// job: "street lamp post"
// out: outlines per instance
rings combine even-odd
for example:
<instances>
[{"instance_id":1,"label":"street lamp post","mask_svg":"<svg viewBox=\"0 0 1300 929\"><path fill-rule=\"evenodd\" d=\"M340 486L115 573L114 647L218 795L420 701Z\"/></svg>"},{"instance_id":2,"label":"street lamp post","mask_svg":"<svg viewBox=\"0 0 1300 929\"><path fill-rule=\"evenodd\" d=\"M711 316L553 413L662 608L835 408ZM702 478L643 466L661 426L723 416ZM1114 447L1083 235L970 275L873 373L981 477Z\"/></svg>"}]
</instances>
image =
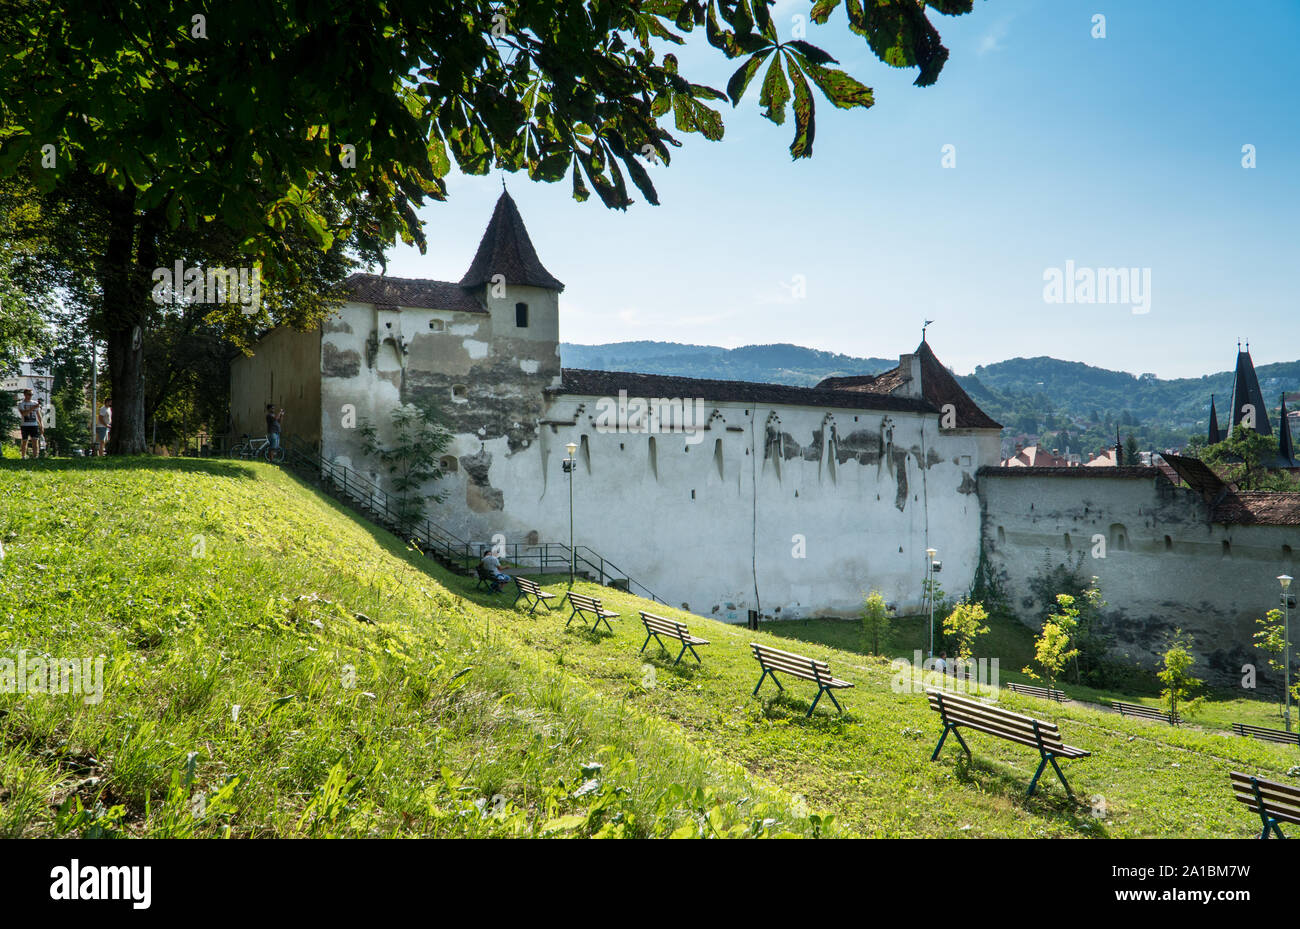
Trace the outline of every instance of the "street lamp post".
<instances>
[{"instance_id":1,"label":"street lamp post","mask_svg":"<svg viewBox=\"0 0 1300 929\"><path fill-rule=\"evenodd\" d=\"M1290 666L1289 619L1289 605L1288 590L1293 578L1284 574L1277 577L1281 585L1282 591L1282 603L1284 611L1284 676L1285 698L1285 725L1287 732L1291 731L1291 695L1289 679Z\"/></svg>"},{"instance_id":2,"label":"street lamp post","mask_svg":"<svg viewBox=\"0 0 1300 929\"><path fill-rule=\"evenodd\" d=\"M577 447L576 443L571 442L566 444L568 456L563 463L563 469L569 476L570 558L570 578L569 585L571 589L575 581L576 567L576 551L574 547L573 483L573 475L576 463L575 454Z\"/></svg>"},{"instance_id":3,"label":"street lamp post","mask_svg":"<svg viewBox=\"0 0 1300 929\"><path fill-rule=\"evenodd\" d=\"M934 559L938 551L932 548L927 548L927 599L929 603L929 657L933 660L934 618L934 595L933 572Z\"/></svg>"}]
</instances>

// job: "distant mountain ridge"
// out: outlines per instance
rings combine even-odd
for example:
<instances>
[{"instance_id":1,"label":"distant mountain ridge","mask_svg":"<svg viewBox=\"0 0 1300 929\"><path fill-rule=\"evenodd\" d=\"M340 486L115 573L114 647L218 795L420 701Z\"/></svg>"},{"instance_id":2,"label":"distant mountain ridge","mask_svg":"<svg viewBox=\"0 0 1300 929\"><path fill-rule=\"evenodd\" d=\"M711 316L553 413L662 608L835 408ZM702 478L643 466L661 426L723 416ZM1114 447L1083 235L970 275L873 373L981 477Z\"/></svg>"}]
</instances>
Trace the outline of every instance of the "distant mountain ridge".
<instances>
[{"instance_id":1,"label":"distant mountain ridge","mask_svg":"<svg viewBox=\"0 0 1300 929\"><path fill-rule=\"evenodd\" d=\"M565 367L576 368L776 383L798 386L811 386L828 376L874 374L897 366L897 359L861 358L784 343L733 348L652 341L630 341L600 345L561 344L561 360Z\"/></svg>"},{"instance_id":2,"label":"distant mountain ridge","mask_svg":"<svg viewBox=\"0 0 1300 929\"><path fill-rule=\"evenodd\" d=\"M1096 444L1104 428L1137 433L1144 447L1178 445L1191 436L1205 433L1211 394L1215 394L1221 423L1225 422L1234 376L1230 369L1198 377L1163 380L1152 374L1138 375L1042 356L1017 358L977 367L974 373L956 379L982 408L1006 427L1008 434L1069 430L1079 437L1092 432L1091 440L1076 443L1085 447ZM596 345L561 344L562 364L568 367L813 386L825 377L879 373L897 366L897 358L861 358L784 343L733 348L652 341L635 341ZM1261 365L1256 370L1274 428L1279 395L1300 395L1300 361Z\"/></svg>"}]
</instances>

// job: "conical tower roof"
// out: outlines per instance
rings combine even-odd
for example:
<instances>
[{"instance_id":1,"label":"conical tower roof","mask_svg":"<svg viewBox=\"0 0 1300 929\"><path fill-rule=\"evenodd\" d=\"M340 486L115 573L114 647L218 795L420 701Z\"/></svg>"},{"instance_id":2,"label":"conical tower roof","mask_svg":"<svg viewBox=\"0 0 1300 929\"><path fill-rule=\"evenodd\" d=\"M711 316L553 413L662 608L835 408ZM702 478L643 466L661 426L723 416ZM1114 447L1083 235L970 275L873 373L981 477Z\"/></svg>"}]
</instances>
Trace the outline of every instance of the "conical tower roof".
<instances>
[{"instance_id":1,"label":"conical tower roof","mask_svg":"<svg viewBox=\"0 0 1300 929\"><path fill-rule=\"evenodd\" d=\"M459 283L463 287L471 288L490 283L495 276L501 274L508 285L528 285L562 292L564 285L543 267L531 241L516 204L504 190L497 202L490 222L482 238L472 264Z\"/></svg>"},{"instance_id":2,"label":"conical tower roof","mask_svg":"<svg viewBox=\"0 0 1300 929\"><path fill-rule=\"evenodd\" d=\"M1287 410L1285 404L1285 396L1283 394L1280 405L1279 442L1279 451L1280 467L1299 467L1300 463L1296 461L1292 435Z\"/></svg>"},{"instance_id":3,"label":"conical tower roof","mask_svg":"<svg viewBox=\"0 0 1300 929\"><path fill-rule=\"evenodd\" d=\"M1211 408L1208 431L1208 444L1216 444L1222 440L1218 421L1214 395L1212 393L1211 398Z\"/></svg>"},{"instance_id":4,"label":"conical tower roof","mask_svg":"<svg viewBox=\"0 0 1300 929\"><path fill-rule=\"evenodd\" d=\"M1248 405L1254 410L1254 430L1265 435L1273 435L1266 408L1252 360L1247 346L1247 350L1238 353L1230 418L1229 431L1242 422L1245 416L1244 410Z\"/></svg>"}]
</instances>

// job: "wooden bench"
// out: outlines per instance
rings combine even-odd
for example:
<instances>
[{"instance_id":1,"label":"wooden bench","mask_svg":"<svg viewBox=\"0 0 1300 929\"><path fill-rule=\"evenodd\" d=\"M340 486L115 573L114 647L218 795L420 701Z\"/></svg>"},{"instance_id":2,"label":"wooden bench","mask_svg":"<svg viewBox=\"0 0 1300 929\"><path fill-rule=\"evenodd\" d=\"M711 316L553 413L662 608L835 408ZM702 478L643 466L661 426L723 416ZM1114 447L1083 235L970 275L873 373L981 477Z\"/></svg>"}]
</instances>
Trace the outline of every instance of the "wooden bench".
<instances>
[{"instance_id":1,"label":"wooden bench","mask_svg":"<svg viewBox=\"0 0 1300 929\"><path fill-rule=\"evenodd\" d=\"M1177 725L1180 720L1178 715L1162 711L1148 706L1117 701L1111 701L1111 706L1120 712L1121 716L1130 716L1141 718L1166 721L1172 725Z\"/></svg>"},{"instance_id":2,"label":"wooden bench","mask_svg":"<svg viewBox=\"0 0 1300 929\"><path fill-rule=\"evenodd\" d=\"M517 604L520 598L524 598L526 605L530 605L529 614L534 613L537 606L542 605L549 613L549 605L545 602L557 595L543 591L537 583L524 577L516 576L514 580L518 592L512 607Z\"/></svg>"},{"instance_id":3,"label":"wooden bench","mask_svg":"<svg viewBox=\"0 0 1300 929\"><path fill-rule=\"evenodd\" d=\"M1290 732L1270 728L1254 726L1240 723L1233 723L1231 728L1235 734L1246 737L1251 737L1261 740L1279 743L1300 745L1300 732Z\"/></svg>"},{"instance_id":4,"label":"wooden bench","mask_svg":"<svg viewBox=\"0 0 1300 929\"><path fill-rule=\"evenodd\" d=\"M1069 697L1062 691L1047 688L1008 682L1006 689L1018 694L1060 702L1065 702Z\"/></svg>"},{"instance_id":5,"label":"wooden bench","mask_svg":"<svg viewBox=\"0 0 1300 929\"><path fill-rule=\"evenodd\" d=\"M667 636L682 643L682 649L673 664L678 664L688 648L699 664L703 664L694 646L710 644L708 640L692 636L683 623L643 611L638 611L648 636L639 651L644 652L652 637L667 651L668 650L660 636Z\"/></svg>"},{"instance_id":6,"label":"wooden bench","mask_svg":"<svg viewBox=\"0 0 1300 929\"><path fill-rule=\"evenodd\" d=\"M1012 742L1035 748L1040 752L1041 761L1027 791L1027 797L1032 795L1046 766L1050 763L1069 795L1073 796L1070 787L1057 762L1058 758L1074 759L1090 756L1089 751L1063 744L1057 724L1016 713L967 697L940 691L926 690L931 709L939 713L944 723L944 730L930 760L936 760L949 732L953 733L969 758L971 754L957 727L964 727L996 736Z\"/></svg>"},{"instance_id":7,"label":"wooden bench","mask_svg":"<svg viewBox=\"0 0 1300 929\"><path fill-rule=\"evenodd\" d=\"M1263 827L1259 838L1268 839L1271 830L1278 838L1285 838L1279 827L1280 822L1300 825L1300 788L1239 772L1231 772L1230 776L1235 798L1261 817Z\"/></svg>"},{"instance_id":8,"label":"wooden bench","mask_svg":"<svg viewBox=\"0 0 1300 929\"><path fill-rule=\"evenodd\" d=\"M566 628L575 617L590 613L595 617L591 629L596 630L600 622L604 621L607 628L612 632L612 628L608 622L608 618L620 616L620 614L604 609L600 599L576 593L570 592L568 598L572 611L566 623Z\"/></svg>"},{"instance_id":9,"label":"wooden bench","mask_svg":"<svg viewBox=\"0 0 1300 929\"><path fill-rule=\"evenodd\" d=\"M780 690L784 690L775 672L780 671L791 676L816 683L820 689L806 715L811 716L822 694L828 694L839 712L843 712L832 691L838 689L855 687L852 683L834 678L830 673L828 662L816 660L756 643L751 643L753 654L763 671L754 690L755 697L764 680L770 675Z\"/></svg>"}]
</instances>

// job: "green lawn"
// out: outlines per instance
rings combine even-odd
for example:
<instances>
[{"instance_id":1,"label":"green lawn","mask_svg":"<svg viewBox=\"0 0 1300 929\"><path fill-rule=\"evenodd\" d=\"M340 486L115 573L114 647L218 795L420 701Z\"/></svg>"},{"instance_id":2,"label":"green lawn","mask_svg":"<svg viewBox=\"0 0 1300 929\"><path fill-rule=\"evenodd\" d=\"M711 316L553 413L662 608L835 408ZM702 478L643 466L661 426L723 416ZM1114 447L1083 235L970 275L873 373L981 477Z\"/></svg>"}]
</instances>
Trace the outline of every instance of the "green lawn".
<instances>
[{"instance_id":1,"label":"green lawn","mask_svg":"<svg viewBox=\"0 0 1300 929\"><path fill-rule=\"evenodd\" d=\"M1071 803L1054 780L1027 802L1022 793L1038 761L1035 752L973 733L970 765L952 745L935 764L927 760L941 728L920 694L895 692L887 660L856 654L849 639L797 645L784 636L716 623L592 584L577 585L620 612L612 634L563 625L567 610L530 616L510 606L511 596L473 592L473 580L451 575L276 468L256 463L105 459L0 465L5 560L0 563L0 658L18 652L109 658L104 701L91 706L75 695L0 695L0 835L559 835L843 834L878 836L1251 836L1258 828L1227 790L1227 772L1235 767L1283 778L1299 761L1296 750L1204 731L1136 722L1083 706L1052 707L1006 693L1006 705L1059 719L1066 740L1095 753L1065 766L1079 800ZM838 694L848 712L838 716L824 699L812 719L803 718L814 688L796 683L750 696L759 673L746 644L753 639L823 657L856 687ZM642 656L638 607L681 617L713 644L701 649L705 663L675 665L653 645ZM562 594L565 580L551 576L549 590ZM825 636L853 634L848 623Z\"/></svg>"},{"instance_id":2,"label":"green lawn","mask_svg":"<svg viewBox=\"0 0 1300 929\"><path fill-rule=\"evenodd\" d=\"M1234 722L1277 728L1284 727L1280 700L1244 698L1239 691L1205 688L1200 692L1203 699L1189 716L1185 714L1189 725L1229 731ZM976 656L998 656L1000 681L1043 685L1022 672L1032 662L1034 633L1015 618L995 615L988 620L989 632L977 640ZM763 629L781 637L822 644L863 655L873 654L859 621L845 619L817 618L765 623ZM1134 672L1132 689L1097 688L1073 683L1068 679L1058 684L1072 699L1102 705L1118 700L1161 708L1160 686L1154 675L1148 672ZM929 651L927 616L894 618L888 637L881 643L881 652L891 658L902 658L912 662L916 649L924 655Z\"/></svg>"}]
</instances>

